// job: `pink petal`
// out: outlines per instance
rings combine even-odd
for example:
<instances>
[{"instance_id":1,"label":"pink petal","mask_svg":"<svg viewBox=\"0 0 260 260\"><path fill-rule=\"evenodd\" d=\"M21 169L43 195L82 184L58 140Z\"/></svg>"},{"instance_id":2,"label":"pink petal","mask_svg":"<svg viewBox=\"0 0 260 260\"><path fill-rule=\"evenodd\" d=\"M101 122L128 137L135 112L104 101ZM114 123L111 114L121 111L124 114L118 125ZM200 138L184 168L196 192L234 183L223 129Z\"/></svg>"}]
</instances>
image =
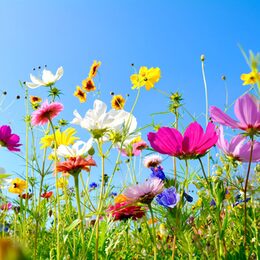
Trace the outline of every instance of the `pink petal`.
<instances>
[{"instance_id":1,"label":"pink petal","mask_svg":"<svg viewBox=\"0 0 260 260\"><path fill-rule=\"evenodd\" d=\"M210 109L210 115L213 122L216 122L220 124L228 126L232 128L239 128L238 122L234 120L221 110L218 108L214 106L211 106Z\"/></svg>"}]
</instances>

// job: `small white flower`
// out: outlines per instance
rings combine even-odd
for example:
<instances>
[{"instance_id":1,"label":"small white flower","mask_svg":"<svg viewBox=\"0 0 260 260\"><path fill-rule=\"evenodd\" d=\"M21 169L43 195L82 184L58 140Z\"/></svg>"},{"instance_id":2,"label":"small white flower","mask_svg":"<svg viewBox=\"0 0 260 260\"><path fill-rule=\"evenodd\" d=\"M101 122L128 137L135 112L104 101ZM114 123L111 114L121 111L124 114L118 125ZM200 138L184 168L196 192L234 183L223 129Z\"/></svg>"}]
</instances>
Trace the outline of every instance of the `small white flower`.
<instances>
[{"instance_id":1,"label":"small white flower","mask_svg":"<svg viewBox=\"0 0 260 260\"><path fill-rule=\"evenodd\" d=\"M146 168L155 167L159 166L162 162L162 157L158 154L153 154L146 156L143 161L143 163Z\"/></svg>"},{"instance_id":2,"label":"small white flower","mask_svg":"<svg viewBox=\"0 0 260 260\"><path fill-rule=\"evenodd\" d=\"M35 89L33 88L37 88L41 86L50 86L55 84L63 75L63 67L59 67L57 70L55 75L50 71L45 69L43 70L42 75L42 79L38 78L31 74L30 75L31 82L26 82L26 85L30 88Z\"/></svg>"},{"instance_id":3,"label":"small white flower","mask_svg":"<svg viewBox=\"0 0 260 260\"><path fill-rule=\"evenodd\" d=\"M57 154L60 156L65 157L74 157L81 156L85 154L89 151L93 144L93 139L91 138L86 142L80 141L76 141L72 146L60 145L57 150Z\"/></svg>"}]
</instances>

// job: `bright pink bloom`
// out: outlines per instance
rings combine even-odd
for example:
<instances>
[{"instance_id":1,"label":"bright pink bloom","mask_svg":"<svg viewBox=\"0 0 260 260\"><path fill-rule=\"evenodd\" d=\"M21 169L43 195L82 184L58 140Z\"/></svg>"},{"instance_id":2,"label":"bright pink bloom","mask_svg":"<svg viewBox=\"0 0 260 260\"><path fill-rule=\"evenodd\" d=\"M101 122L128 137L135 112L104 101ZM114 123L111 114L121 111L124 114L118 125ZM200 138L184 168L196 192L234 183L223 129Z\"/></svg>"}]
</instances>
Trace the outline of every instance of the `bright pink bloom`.
<instances>
[{"instance_id":1,"label":"bright pink bloom","mask_svg":"<svg viewBox=\"0 0 260 260\"><path fill-rule=\"evenodd\" d=\"M19 144L20 138L18 135L14 134L11 133L11 129L10 126L4 125L0 127L0 147L2 146L7 148L8 150L13 151L20 151L19 147L18 149L17 147L21 146L21 144Z\"/></svg>"},{"instance_id":2,"label":"bright pink bloom","mask_svg":"<svg viewBox=\"0 0 260 260\"><path fill-rule=\"evenodd\" d=\"M163 181L156 177L154 178L148 179L148 180L141 184L137 184L129 187L125 190L123 194L127 197L129 201L138 202L139 202L147 204L151 203L155 196L159 194L163 191L164 185Z\"/></svg>"},{"instance_id":3,"label":"bright pink bloom","mask_svg":"<svg viewBox=\"0 0 260 260\"><path fill-rule=\"evenodd\" d=\"M9 201L8 203L1 205L1 210L5 210L3 211L10 210L12 207L12 205Z\"/></svg>"},{"instance_id":4,"label":"bright pink bloom","mask_svg":"<svg viewBox=\"0 0 260 260\"><path fill-rule=\"evenodd\" d=\"M48 103L48 100L47 100L43 103L42 103L41 107L32 113L31 121L32 125L36 126L38 125L42 125L46 124L50 120L57 116L63 109L63 105L61 103L57 102Z\"/></svg>"},{"instance_id":5,"label":"bright pink bloom","mask_svg":"<svg viewBox=\"0 0 260 260\"><path fill-rule=\"evenodd\" d=\"M234 129L235 128L243 130L251 134L254 134L260 131L260 102L253 96L249 94L246 94L236 100L234 107L234 110L235 114L239 121L237 121L228 116L228 115L218 108L214 106L210 107L210 112L211 118L213 121L218 123L222 125L228 126Z\"/></svg>"},{"instance_id":6,"label":"bright pink bloom","mask_svg":"<svg viewBox=\"0 0 260 260\"><path fill-rule=\"evenodd\" d=\"M145 215L145 211L139 206L135 205L132 204L134 203L128 201L117 203L114 205L109 206L108 210L107 211L113 216L115 221L118 220L125 220L130 218L134 220L136 220L143 217Z\"/></svg>"},{"instance_id":7,"label":"bright pink bloom","mask_svg":"<svg viewBox=\"0 0 260 260\"><path fill-rule=\"evenodd\" d=\"M216 144L218 137L215 128L214 124L208 123L205 134L203 128L196 122L192 122L187 128L183 136L179 131L174 128L164 127L160 128L157 133L150 132L148 135L148 139L153 149L158 152L162 154L166 154L177 157L180 159L190 159L205 155L205 154L212 146Z\"/></svg>"},{"instance_id":8,"label":"bright pink bloom","mask_svg":"<svg viewBox=\"0 0 260 260\"><path fill-rule=\"evenodd\" d=\"M241 135L239 135L235 136L228 144L228 141L224 139L224 135L223 128L224 127L220 126L219 131L219 138L217 144L218 148L222 150L224 154L235 159L236 160L243 162L249 162L250 158L251 142L246 142L245 144L246 138ZM259 162L260 160L260 143L256 141L254 141L253 147L252 162Z\"/></svg>"}]
</instances>

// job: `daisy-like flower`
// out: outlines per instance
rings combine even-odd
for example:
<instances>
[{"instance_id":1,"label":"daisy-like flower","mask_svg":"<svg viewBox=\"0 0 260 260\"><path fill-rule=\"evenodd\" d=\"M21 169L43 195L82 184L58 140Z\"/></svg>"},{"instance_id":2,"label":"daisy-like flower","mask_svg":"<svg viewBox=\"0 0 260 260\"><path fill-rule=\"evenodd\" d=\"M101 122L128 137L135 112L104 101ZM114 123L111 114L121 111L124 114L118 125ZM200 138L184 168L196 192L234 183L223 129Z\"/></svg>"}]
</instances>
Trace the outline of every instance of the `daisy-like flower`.
<instances>
[{"instance_id":1,"label":"daisy-like flower","mask_svg":"<svg viewBox=\"0 0 260 260\"><path fill-rule=\"evenodd\" d=\"M12 180L11 185L9 188L9 192L17 194L22 194L25 189L27 188L27 184L26 181L19 178L16 178Z\"/></svg>"},{"instance_id":2,"label":"daisy-like flower","mask_svg":"<svg viewBox=\"0 0 260 260\"><path fill-rule=\"evenodd\" d=\"M37 104L43 101L42 100L40 97L36 96L30 96L30 102L34 105L35 104Z\"/></svg>"},{"instance_id":3,"label":"daisy-like flower","mask_svg":"<svg viewBox=\"0 0 260 260\"><path fill-rule=\"evenodd\" d=\"M109 206L108 210L107 211L111 214L115 221L120 220L125 220L129 219L136 220L143 217L145 214L144 208L143 210L141 206L139 206L135 205L128 201L123 202L117 203L114 205Z\"/></svg>"},{"instance_id":4,"label":"daisy-like flower","mask_svg":"<svg viewBox=\"0 0 260 260\"><path fill-rule=\"evenodd\" d=\"M91 138L87 141L89 142L78 141L70 147L71 146L61 145L59 146L57 150L57 154L60 156L67 158L68 157L76 157L85 155L90 149L92 147L93 143L93 139Z\"/></svg>"},{"instance_id":5,"label":"daisy-like flower","mask_svg":"<svg viewBox=\"0 0 260 260\"><path fill-rule=\"evenodd\" d=\"M86 102L87 97L86 93L82 90L80 86L77 86L75 91L73 95L79 99L80 103L82 103Z\"/></svg>"},{"instance_id":6,"label":"daisy-like flower","mask_svg":"<svg viewBox=\"0 0 260 260\"><path fill-rule=\"evenodd\" d=\"M176 188L172 187L166 189L160 194L156 197L156 201L161 205L168 208L174 208L176 206L180 199L180 195L176 192Z\"/></svg>"},{"instance_id":7,"label":"daisy-like flower","mask_svg":"<svg viewBox=\"0 0 260 260\"><path fill-rule=\"evenodd\" d=\"M160 70L157 66L157 68L153 68L153 67L149 69L147 67L143 66L139 68L139 74L135 74L131 75L130 79L132 83L133 84L132 89L137 89L143 86L145 86L146 90L149 90L154 87L154 84L158 82L160 78Z\"/></svg>"},{"instance_id":8,"label":"daisy-like flower","mask_svg":"<svg viewBox=\"0 0 260 260\"><path fill-rule=\"evenodd\" d=\"M51 191L47 192L44 193L40 195L42 196L40 197L48 199L53 195L53 192Z\"/></svg>"},{"instance_id":9,"label":"daisy-like flower","mask_svg":"<svg viewBox=\"0 0 260 260\"><path fill-rule=\"evenodd\" d=\"M222 125L228 126L234 129L240 129L246 132L251 136L260 132L260 104L259 99L257 99L253 95L247 94L239 98L235 101L234 110L235 114L239 121L234 120L220 109L214 106L210 107L210 113L212 121L218 123Z\"/></svg>"},{"instance_id":10,"label":"daisy-like flower","mask_svg":"<svg viewBox=\"0 0 260 260\"><path fill-rule=\"evenodd\" d=\"M147 168L151 168L151 167L155 168L159 166L162 162L162 157L158 154L153 154L146 156L143 161L144 166Z\"/></svg>"},{"instance_id":11,"label":"daisy-like flower","mask_svg":"<svg viewBox=\"0 0 260 260\"><path fill-rule=\"evenodd\" d=\"M58 162L56 166L57 171L60 172L64 173L68 173L72 175L76 175L80 173L81 170L89 171L89 166L96 166L96 164L94 160L90 157L86 159L80 156L76 157L72 157L67 160L63 162Z\"/></svg>"},{"instance_id":12,"label":"daisy-like flower","mask_svg":"<svg viewBox=\"0 0 260 260\"><path fill-rule=\"evenodd\" d=\"M55 75L53 75L53 73L51 71L44 69L42 73L42 79L38 78L31 74L30 75L31 82L26 82L26 85L30 88L34 89L39 87L42 86L53 86L63 75L63 67L59 67L57 70Z\"/></svg>"},{"instance_id":13,"label":"daisy-like flower","mask_svg":"<svg viewBox=\"0 0 260 260\"><path fill-rule=\"evenodd\" d=\"M242 74L240 77L243 82L244 80L243 85L252 85L258 83L256 82L260 82L260 73L256 71L251 71L250 73L246 74Z\"/></svg>"},{"instance_id":14,"label":"daisy-like flower","mask_svg":"<svg viewBox=\"0 0 260 260\"><path fill-rule=\"evenodd\" d=\"M32 125L37 126L46 124L50 120L57 116L63 109L63 105L62 104L58 102L55 102L49 103L47 99L44 103L42 103L41 107L32 113L31 120Z\"/></svg>"},{"instance_id":15,"label":"daisy-like flower","mask_svg":"<svg viewBox=\"0 0 260 260\"><path fill-rule=\"evenodd\" d=\"M14 134L12 134L10 126L4 125L0 127L0 149L1 147L5 147L10 151L17 152L21 150L17 147L21 146L20 142L19 144L20 138L18 135Z\"/></svg>"},{"instance_id":16,"label":"daisy-like flower","mask_svg":"<svg viewBox=\"0 0 260 260\"><path fill-rule=\"evenodd\" d=\"M116 109L114 110L119 110L123 109L125 104L125 99L121 96L123 95L114 95L111 101L111 104L112 108Z\"/></svg>"},{"instance_id":17,"label":"daisy-like flower","mask_svg":"<svg viewBox=\"0 0 260 260\"><path fill-rule=\"evenodd\" d=\"M162 180L158 178L151 178L141 184L137 184L129 187L125 190L123 194L127 197L129 201L138 202L146 204L150 204L156 195L160 194L163 190L164 186L164 184Z\"/></svg>"},{"instance_id":18,"label":"daisy-like flower","mask_svg":"<svg viewBox=\"0 0 260 260\"><path fill-rule=\"evenodd\" d=\"M83 80L82 83L82 89L87 92L91 92L96 90L96 87L93 80L91 78L87 78Z\"/></svg>"},{"instance_id":19,"label":"daisy-like flower","mask_svg":"<svg viewBox=\"0 0 260 260\"><path fill-rule=\"evenodd\" d=\"M94 78L96 75L98 71L98 69L101 65L101 62L96 60L94 60L92 65L90 69L88 77L90 78Z\"/></svg>"},{"instance_id":20,"label":"daisy-like flower","mask_svg":"<svg viewBox=\"0 0 260 260\"><path fill-rule=\"evenodd\" d=\"M71 127L68 128L62 132L59 129L55 131L55 134L57 146L58 147L61 145L70 145L74 144L75 140L78 140L79 138L74 136L76 133L76 129ZM54 136L53 134L51 135L46 135L43 137L41 139L40 143L42 144L41 149L48 147L52 147L54 142Z\"/></svg>"},{"instance_id":21,"label":"daisy-like flower","mask_svg":"<svg viewBox=\"0 0 260 260\"><path fill-rule=\"evenodd\" d=\"M243 162L248 162L250 161L250 157L251 143L249 142L245 142L247 138L241 135L238 135L233 138L232 138L230 142L224 139L224 133L223 128L224 127L220 126L218 136L219 134L219 138L217 143L217 147L222 150L222 151L227 157ZM254 162L259 162L260 160L260 143L256 141L254 141L253 147L253 151L251 161Z\"/></svg>"},{"instance_id":22,"label":"daisy-like flower","mask_svg":"<svg viewBox=\"0 0 260 260\"><path fill-rule=\"evenodd\" d=\"M127 156L138 156L140 155L142 150L146 149L148 146L145 141L142 140L140 136L136 138L135 138L131 143L127 145L123 145L123 148L121 150L122 155ZM127 143L126 140L125 143Z\"/></svg>"}]
</instances>

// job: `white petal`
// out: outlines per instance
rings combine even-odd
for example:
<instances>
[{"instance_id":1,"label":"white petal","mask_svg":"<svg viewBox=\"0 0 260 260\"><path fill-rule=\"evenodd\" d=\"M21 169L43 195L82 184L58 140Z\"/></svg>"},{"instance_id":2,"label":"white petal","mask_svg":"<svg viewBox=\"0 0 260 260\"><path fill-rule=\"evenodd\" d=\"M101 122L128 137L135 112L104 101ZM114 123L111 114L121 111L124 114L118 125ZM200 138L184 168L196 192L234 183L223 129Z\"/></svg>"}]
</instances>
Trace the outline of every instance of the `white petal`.
<instances>
[{"instance_id":1,"label":"white petal","mask_svg":"<svg viewBox=\"0 0 260 260\"><path fill-rule=\"evenodd\" d=\"M51 71L44 69L42 75L42 79L45 85L52 83L55 83L55 78Z\"/></svg>"},{"instance_id":2,"label":"white petal","mask_svg":"<svg viewBox=\"0 0 260 260\"><path fill-rule=\"evenodd\" d=\"M72 124L81 125L82 120L83 120L81 116L76 109L75 111L74 109L73 114L75 117L70 123Z\"/></svg>"},{"instance_id":3,"label":"white petal","mask_svg":"<svg viewBox=\"0 0 260 260\"><path fill-rule=\"evenodd\" d=\"M59 80L63 75L64 71L62 66L58 68L55 75L55 82Z\"/></svg>"},{"instance_id":4,"label":"white petal","mask_svg":"<svg viewBox=\"0 0 260 260\"><path fill-rule=\"evenodd\" d=\"M40 87L41 85L30 82L26 82L26 86L32 89L34 89Z\"/></svg>"},{"instance_id":5,"label":"white petal","mask_svg":"<svg viewBox=\"0 0 260 260\"><path fill-rule=\"evenodd\" d=\"M40 86L43 86L44 84L44 82L40 79L31 74L30 73L30 78L32 82L32 83L37 84Z\"/></svg>"},{"instance_id":6,"label":"white petal","mask_svg":"<svg viewBox=\"0 0 260 260\"><path fill-rule=\"evenodd\" d=\"M102 115L103 114L105 114L107 109L107 105L103 102L100 100L95 100L94 103L94 110L96 114L98 117Z\"/></svg>"},{"instance_id":7,"label":"white petal","mask_svg":"<svg viewBox=\"0 0 260 260\"><path fill-rule=\"evenodd\" d=\"M74 156L74 152L73 151L69 146L61 145L60 145L57 150L57 154L60 156L65 157L72 157Z\"/></svg>"}]
</instances>

